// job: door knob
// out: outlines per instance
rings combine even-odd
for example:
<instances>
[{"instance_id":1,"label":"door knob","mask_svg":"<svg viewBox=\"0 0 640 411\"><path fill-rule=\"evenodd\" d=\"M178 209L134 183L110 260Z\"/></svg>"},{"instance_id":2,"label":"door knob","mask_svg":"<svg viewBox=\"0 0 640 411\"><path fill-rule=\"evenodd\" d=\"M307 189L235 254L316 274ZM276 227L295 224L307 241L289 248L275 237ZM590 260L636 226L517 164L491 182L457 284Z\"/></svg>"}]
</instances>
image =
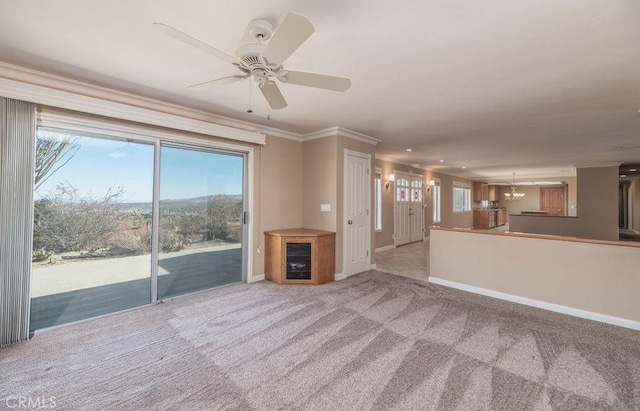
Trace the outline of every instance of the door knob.
<instances>
[{"instance_id":1,"label":"door knob","mask_svg":"<svg viewBox=\"0 0 640 411\"><path fill-rule=\"evenodd\" d=\"M348 220L347 222L350 226L353 222L352 220Z\"/></svg>"}]
</instances>

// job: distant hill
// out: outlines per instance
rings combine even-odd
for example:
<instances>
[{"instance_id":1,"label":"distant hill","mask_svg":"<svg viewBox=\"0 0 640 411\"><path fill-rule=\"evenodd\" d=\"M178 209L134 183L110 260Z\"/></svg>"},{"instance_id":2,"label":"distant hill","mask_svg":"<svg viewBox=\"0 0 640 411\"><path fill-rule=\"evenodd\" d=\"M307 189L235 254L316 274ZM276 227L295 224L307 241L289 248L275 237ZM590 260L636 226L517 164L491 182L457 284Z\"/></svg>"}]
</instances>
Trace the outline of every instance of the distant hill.
<instances>
[{"instance_id":1,"label":"distant hill","mask_svg":"<svg viewBox=\"0 0 640 411\"><path fill-rule=\"evenodd\" d=\"M160 206L162 211L186 211L198 209L206 207L210 204L214 204L228 205L229 203L236 204L242 202L242 195L238 194L234 195L227 195L219 194L217 195L213 195L182 199L160 199ZM121 210L130 212L133 211L151 210L152 206L152 202L133 202L131 203L120 203L118 206Z\"/></svg>"}]
</instances>

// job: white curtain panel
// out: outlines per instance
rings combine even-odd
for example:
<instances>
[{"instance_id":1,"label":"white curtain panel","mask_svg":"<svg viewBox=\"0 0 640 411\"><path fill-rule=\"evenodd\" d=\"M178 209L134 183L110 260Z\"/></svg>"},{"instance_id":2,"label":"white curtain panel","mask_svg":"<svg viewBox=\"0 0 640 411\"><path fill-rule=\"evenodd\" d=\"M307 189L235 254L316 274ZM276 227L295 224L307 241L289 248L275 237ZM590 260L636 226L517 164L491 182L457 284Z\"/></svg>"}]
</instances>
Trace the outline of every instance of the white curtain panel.
<instances>
[{"instance_id":1,"label":"white curtain panel","mask_svg":"<svg viewBox=\"0 0 640 411\"><path fill-rule=\"evenodd\" d=\"M30 283L33 224L34 160L36 123L35 106L30 103L0 97L0 346L28 339L29 333Z\"/></svg>"}]
</instances>

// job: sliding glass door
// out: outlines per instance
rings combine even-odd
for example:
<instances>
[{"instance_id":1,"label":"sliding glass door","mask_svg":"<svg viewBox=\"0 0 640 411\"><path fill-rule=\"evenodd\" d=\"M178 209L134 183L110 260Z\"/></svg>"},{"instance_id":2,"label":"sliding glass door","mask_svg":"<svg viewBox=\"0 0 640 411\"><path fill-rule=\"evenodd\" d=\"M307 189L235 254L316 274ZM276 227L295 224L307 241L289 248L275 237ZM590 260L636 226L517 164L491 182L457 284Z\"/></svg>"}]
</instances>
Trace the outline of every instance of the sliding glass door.
<instances>
[{"instance_id":1,"label":"sliding glass door","mask_svg":"<svg viewBox=\"0 0 640 411\"><path fill-rule=\"evenodd\" d=\"M139 142L98 138L75 133L39 129L36 142L33 259L31 293L31 330L44 328L126 309L150 303L151 269L151 236L154 146Z\"/></svg>"},{"instance_id":2,"label":"sliding glass door","mask_svg":"<svg viewBox=\"0 0 640 411\"><path fill-rule=\"evenodd\" d=\"M30 330L36 330L153 303L163 298L188 293L243 280L243 225L241 219L244 210L245 154L173 145L150 139L139 141L40 128L36 142L34 226Z\"/></svg>"},{"instance_id":3,"label":"sliding glass door","mask_svg":"<svg viewBox=\"0 0 640 411\"><path fill-rule=\"evenodd\" d=\"M159 240L158 299L240 281L242 277L242 230L244 157L236 154L166 145L161 147L160 175Z\"/></svg>"}]
</instances>

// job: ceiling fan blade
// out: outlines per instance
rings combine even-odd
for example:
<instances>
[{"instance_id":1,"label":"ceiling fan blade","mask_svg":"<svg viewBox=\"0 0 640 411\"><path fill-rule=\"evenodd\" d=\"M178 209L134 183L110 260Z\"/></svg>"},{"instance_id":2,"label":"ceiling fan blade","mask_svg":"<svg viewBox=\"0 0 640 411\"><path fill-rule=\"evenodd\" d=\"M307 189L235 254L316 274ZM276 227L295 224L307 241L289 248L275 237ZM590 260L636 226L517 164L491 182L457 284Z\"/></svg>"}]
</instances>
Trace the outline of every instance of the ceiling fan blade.
<instances>
[{"instance_id":1,"label":"ceiling fan blade","mask_svg":"<svg viewBox=\"0 0 640 411\"><path fill-rule=\"evenodd\" d=\"M321 74L296 71L287 71L284 76L277 77L283 82L288 83L324 89L343 92L350 88L351 84L351 80L348 78L325 75Z\"/></svg>"},{"instance_id":2,"label":"ceiling fan blade","mask_svg":"<svg viewBox=\"0 0 640 411\"><path fill-rule=\"evenodd\" d=\"M193 90L199 90L208 88L215 85L226 84L234 82L243 80L249 77L249 75L234 75L221 78L200 83L186 87Z\"/></svg>"},{"instance_id":3,"label":"ceiling fan blade","mask_svg":"<svg viewBox=\"0 0 640 411\"><path fill-rule=\"evenodd\" d=\"M259 87L268 103L272 109L281 109L287 107L287 103L276 84L270 81L265 83L260 83Z\"/></svg>"},{"instance_id":4,"label":"ceiling fan blade","mask_svg":"<svg viewBox=\"0 0 640 411\"><path fill-rule=\"evenodd\" d=\"M262 58L266 59L269 64L280 66L308 37L316 31L311 22L304 16L294 13L289 13L284 19L261 54Z\"/></svg>"},{"instance_id":5,"label":"ceiling fan blade","mask_svg":"<svg viewBox=\"0 0 640 411\"><path fill-rule=\"evenodd\" d=\"M211 46L183 32L163 23L153 23L154 27L168 35L176 39L192 46L200 50L213 55L221 59L229 62L233 64L238 64L239 60L235 57L230 55Z\"/></svg>"}]
</instances>

